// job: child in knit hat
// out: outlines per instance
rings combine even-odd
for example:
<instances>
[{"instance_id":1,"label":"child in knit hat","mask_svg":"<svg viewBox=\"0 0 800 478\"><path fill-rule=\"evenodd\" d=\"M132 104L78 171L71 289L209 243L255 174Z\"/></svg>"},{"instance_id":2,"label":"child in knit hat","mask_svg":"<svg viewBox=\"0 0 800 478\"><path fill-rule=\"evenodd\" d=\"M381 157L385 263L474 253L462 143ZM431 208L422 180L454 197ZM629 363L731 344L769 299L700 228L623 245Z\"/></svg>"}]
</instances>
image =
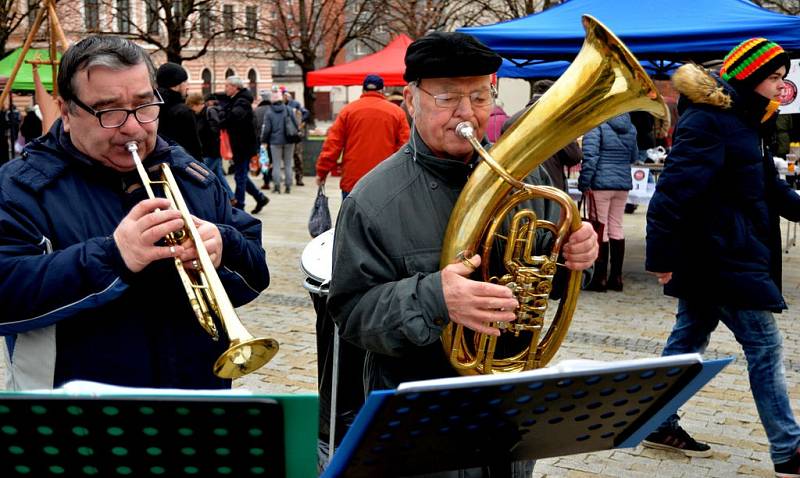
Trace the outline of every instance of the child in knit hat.
<instances>
[{"instance_id":1,"label":"child in knit hat","mask_svg":"<svg viewBox=\"0 0 800 478\"><path fill-rule=\"evenodd\" d=\"M773 314L787 308L781 292L782 253L779 217L800 221L800 196L777 174L768 142L789 67L789 57L779 45L764 38L753 38L740 43L726 55L718 77L700 66L687 64L677 70L672 80L682 97L679 106L683 111L675 131L674 142L647 211L646 269L654 273L668 295L678 298L676 322L662 355L705 352L711 333L720 322L729 328L744 351L751 389L768 441L777 477L800 477L800 429L794 417L784 375L781 334ZM643 446L680 452L688 456L711 456L710 445L696 441L679 424L675 414L644 440Z\"/></svg>"}]
</instances>

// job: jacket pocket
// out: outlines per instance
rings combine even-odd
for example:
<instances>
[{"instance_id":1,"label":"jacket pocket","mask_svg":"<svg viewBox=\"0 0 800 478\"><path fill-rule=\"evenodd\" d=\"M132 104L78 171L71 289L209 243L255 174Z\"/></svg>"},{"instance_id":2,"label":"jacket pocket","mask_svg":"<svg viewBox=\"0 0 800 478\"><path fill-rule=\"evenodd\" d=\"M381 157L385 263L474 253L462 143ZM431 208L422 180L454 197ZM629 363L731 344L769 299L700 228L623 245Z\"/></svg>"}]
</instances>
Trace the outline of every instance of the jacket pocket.
<instances>
[{"instance_id":1,"label":"jacket pocket","mask_svg":"<svg viewBox=\"0 0 800 478\"><path fill-rule=\"evenodd\" d=\"M403 258L403 265L407 277L418 273L431 273L439 270L440 249L429 249L416 251L405 254Z\"/></svg>"}]
</instances>

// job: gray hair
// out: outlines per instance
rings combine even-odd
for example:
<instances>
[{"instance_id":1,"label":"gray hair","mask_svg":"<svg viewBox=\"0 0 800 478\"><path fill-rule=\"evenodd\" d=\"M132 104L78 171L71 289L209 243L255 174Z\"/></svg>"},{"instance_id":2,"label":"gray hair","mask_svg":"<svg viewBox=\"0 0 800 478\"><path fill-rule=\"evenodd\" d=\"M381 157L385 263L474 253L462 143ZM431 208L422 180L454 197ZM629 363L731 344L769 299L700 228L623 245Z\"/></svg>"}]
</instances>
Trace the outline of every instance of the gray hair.
<instances>
[{"instance_id":1,"label":"gray hair","mask_svg":"<svg viewBox=\"0 0 800 478\"><path fill-rule=\"evenodd\" d=\"M230 84L240 89L244 88L244 84L243 79L239 77L234 75L226 78L226 83Z\"/></svg>"},{"instance_id":2,"label":"gray hair","mask_svg":"<svg viewBox=\"0 0 800 478\"><path fill-rule=\"evenodd\" d=\"M130 68L140 64L146 64L151 85L156 89L155 68L149 55L139 46L129 40L115 36L92 35L80 41L68 49L61 60L57 81L60 97L72 105L72 100L77 98L75 85L78 73L96 67L103 67L118 71Z\"/></svg>"}]
</instances>

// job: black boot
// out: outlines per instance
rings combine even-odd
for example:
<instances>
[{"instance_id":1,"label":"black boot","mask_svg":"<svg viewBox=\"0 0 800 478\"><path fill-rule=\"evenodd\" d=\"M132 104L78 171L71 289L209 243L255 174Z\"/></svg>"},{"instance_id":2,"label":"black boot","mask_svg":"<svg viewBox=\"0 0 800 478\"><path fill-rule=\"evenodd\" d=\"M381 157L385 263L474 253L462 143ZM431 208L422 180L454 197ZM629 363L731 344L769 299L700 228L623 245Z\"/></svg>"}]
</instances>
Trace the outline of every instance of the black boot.
<instances>
[{"instance_id":1,"label":"black boot","mask_svg":"<svg viewBox=\"0 0 800 478\"><path fill-rule=\"evenodd\" d=\"M623 290L622 270L624 259L625 243L625 239L610 239L610 272L607 285L609 290L619 291Z\"/></svg>"},{"instance_id":2,"label":"black boot","mask_svg":"<svg viewBox=\"0 0 800 478\"><path fill-rule=\"evenodd\" d=\"M600 248L599 254L594 264L594 269L592 279L585 289L590 291L605 292L607 288L607 273L609 253L609 242L602 242Z\"/></svg>"}]
</instances>

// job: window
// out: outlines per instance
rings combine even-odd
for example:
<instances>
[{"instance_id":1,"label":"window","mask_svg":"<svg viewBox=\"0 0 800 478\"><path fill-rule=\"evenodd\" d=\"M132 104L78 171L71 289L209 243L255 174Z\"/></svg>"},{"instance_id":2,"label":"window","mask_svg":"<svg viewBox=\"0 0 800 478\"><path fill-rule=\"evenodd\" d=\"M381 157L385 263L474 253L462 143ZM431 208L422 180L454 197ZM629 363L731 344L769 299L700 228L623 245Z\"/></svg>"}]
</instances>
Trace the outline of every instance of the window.
<instances>
[{"instance_id":1,"label":"window","mask_svg":"<svg viewBox=\"0 0 800 478\"><path fill-rule=\"evenodd\" d=\"M116 5L117 29L118 33L130 33L131 29L130 16L130 0L117 0Z\"/></svg>"},{"instance_id":2,"label":"window","mask_svg":"<svg viewBox=\"0 0 800 478\"><path fill-rule=\"evenodd\" d=\"M372 53L367 47L365 44L359 41L355 43L354 50L354 54L358 56L363 56Z\"/></svg>"},{"instance_id":3,"label":"window","mask_svg":"<svg viewBox=\"0 0 800 478\"><path fill-rule=\"evenodd\" d=\"M251 93L255 97L257 97L257 72L253 69L248 70L248 79L249 83L248 87Z\"/></svg>"},{"instance_id":4,"label":"window","mask_svg":"<svg viewBox=\"0 0 800 478\"><path fill-rule=\"evenodd\" d=\"M158 0L145 0L145 16L147 24L147 28L146 30L148 34L155 35L159 35L159 7Z\"/></svg>"},{"instance_id":5,"label":"window","mask_svg":"<svg viewBox=\"0 0 800 478\"><path fill-rule=\"evenodd\" d=\"M204 97L208 95L213 91L212 84L212 76L211 72L208 68L204 68L201 74L202 82L202 92Z\"/></svg>"},{"instance_id":6,"label":"window","mask_svg":"<svg viewBox=\"0 0 800 478\"><path fill-rule=\"evenodd\" d=\"M28 18L29 26L33 26L36 17L40 6L40 0L27 0L28 14Z\"/></svg>"},{"instance_id":7,"label":"window","mask_svg":"<svg viewBox=\"0 0 800 478\"><path fill-rule=\"evenodd\" d=\"M227 4L223 6L223 28L225 32L226 38L233 38L235 34L234 27L234 9L233 5Z\"/></svg>"},{"instance_id":8,"label":"window","mask_svg":"<svg viewBox=\"0 0 800 478\"><path fill-rule=\"evenodd\" d=\"M257 14L255 6L246 6L246 27L247 35L249 39L256 39L257 23Z\"/></svg>"},{"instance_id":9,"label":"window","mask_svg":"<svg viewBox=\"0 0 800 478\"><path fill-rule=\"evenodd\" d=\"M91 32L99 30L99 0L84 0L84 16L85 26L86 30Z\"/></svg>"},{"instance_id":10,"label":"window","mask_svg":"<svg viewBox=\"0 0 800 478\"><path fill-rule=\"evenodd\" d=\"M227 70L226 68L225 77L226 79L231 76L236 76L236 75L235 71L230 68L228 68Z\"/></svg>"},{"instance_id":11,"label":"window","mask_svg":"<svg viewBox=\"0 0 800 478\"><path fill-rule=\"evenodd\" d=\"M179 25L181 37L185 34L185 22L184 13L182 7L182 0L174 0L173 5L172 11L173 15L173 20L175 24Z\"/></svg>"},{"instance_id":12,"label":"window","mask_svg":"<svg viewBox=\"0 0 800 478\"><path fill-rule=\"evenodd\" d=\"M200 6L199 15L199 31L202 37L207 38L211 35L211 12L209 4L204 4Z\"/></svg>"}]
</instances>

